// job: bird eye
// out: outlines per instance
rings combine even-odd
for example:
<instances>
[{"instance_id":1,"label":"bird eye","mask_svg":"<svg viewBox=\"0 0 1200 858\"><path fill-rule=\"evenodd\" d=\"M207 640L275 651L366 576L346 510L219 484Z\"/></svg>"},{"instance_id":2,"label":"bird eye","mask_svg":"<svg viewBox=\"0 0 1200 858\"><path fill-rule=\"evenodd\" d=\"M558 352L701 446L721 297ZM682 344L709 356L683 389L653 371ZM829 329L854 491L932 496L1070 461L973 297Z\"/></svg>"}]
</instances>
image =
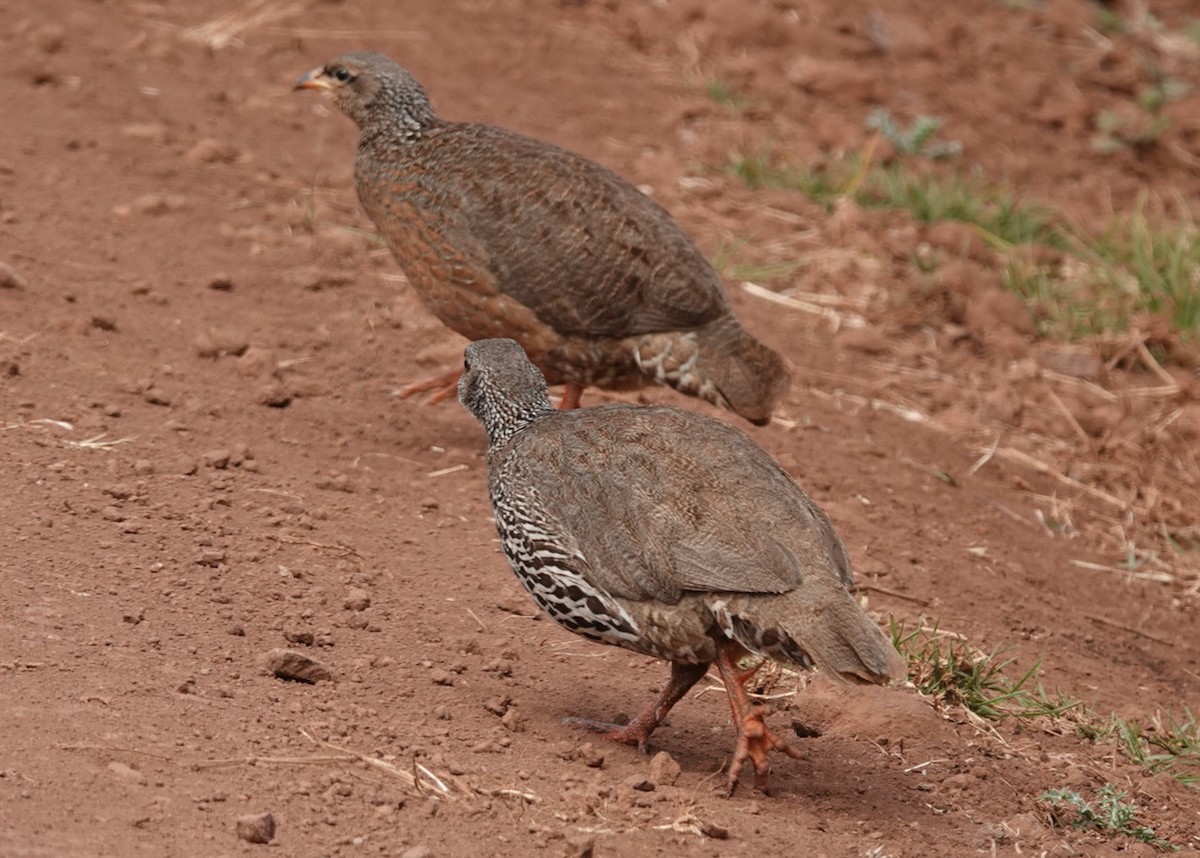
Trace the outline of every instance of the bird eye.
<instances>
[{"instance_id":1,"label":"bird eye","mask_svg":"<svg viewBox=\"0 0 1200 858\"><path fill-rule=\"evenodd\" d=\"M329 71L329 75L341 83L345 83L353 79L353 75L349 71L343 67L337 67Z\"/></svg>"},{"instance_id":2,"label":"bird eye","mask_svg":"<svg viewBox=\"0 0 1200 858\"><path fill-rule=\"evenodd\" d=\"M470 364L469 359L464 358L463 365L464 371L469 371L471 367Z\"/></svg>"}]
</instances>

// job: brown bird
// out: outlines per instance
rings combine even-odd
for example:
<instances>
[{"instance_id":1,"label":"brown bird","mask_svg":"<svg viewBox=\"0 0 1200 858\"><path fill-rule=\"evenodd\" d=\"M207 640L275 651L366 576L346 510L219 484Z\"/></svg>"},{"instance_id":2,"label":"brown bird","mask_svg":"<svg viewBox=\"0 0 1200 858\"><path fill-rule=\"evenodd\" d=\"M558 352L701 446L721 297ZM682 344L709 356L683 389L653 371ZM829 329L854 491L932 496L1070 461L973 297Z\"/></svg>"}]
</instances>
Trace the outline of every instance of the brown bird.
<instances>
[{"instance_id":1,"label":"brown bird","mask_svg":"<svg viewBox=\"0 0 1200 858\"><path fill-rule=\"evenodd\" d=\"M563 407L575 407L584 386L629 390L654 381L731 409L756 424L766 424L789 385L782 358L747 333L734 316L718 275L678 224L662 208L607 168L553 145L487 125L450 122L437 117L420 82L388 57L374 53L348 53L300 77L295 88L325 90L360 129L354 173L359 199L422 300L445 325L472 340L505 335L518 340L551 383L568 385ZM404 394L434 389L433 402L453 394L458 372L406 387Z\"/></svg>"},{"instance_id":2,"label":"brown bird","mask_svg":"<svg viewBox=\"0 0 1200 858\"><path fill-rule=\"evenodd\" d=\"M893 646L851 595L852 577L848 555L827 517L778 464L743 433L716 419L670 407L616 404L563 412L552 409L544 378L513 339L475 341L467 347L458 397L487 430L489 490L503 549L519 580L542 608L562 626L585 637L671 661L671 678L654 703L628 725L576 721L617 741L646 749L648 738L673 705L715 664L727 691L738 738L726 785L731 793L747 760L754 766L757 787L765 790L770 748L795 757L799 754L764 723L765 708L750 703L739 661L747 653L822 672L834 679L859 683L883 683L904 677L905 665Z\"/></svg>"}]
</instances>

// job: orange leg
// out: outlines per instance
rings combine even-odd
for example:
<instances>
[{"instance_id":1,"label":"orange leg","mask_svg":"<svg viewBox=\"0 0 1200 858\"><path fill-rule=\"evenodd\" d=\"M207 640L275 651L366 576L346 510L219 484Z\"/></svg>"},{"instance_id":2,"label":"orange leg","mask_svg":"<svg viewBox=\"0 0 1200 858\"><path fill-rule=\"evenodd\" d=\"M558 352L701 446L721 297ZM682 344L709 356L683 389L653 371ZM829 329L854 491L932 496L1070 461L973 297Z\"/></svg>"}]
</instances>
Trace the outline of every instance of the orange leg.
<instances>
[{"instance_id":1,"label":"orange leg","mask_svg":"<svg viewBox=\"0 0 1200 858\"><path fill-rule=\"evenodd\" d=\"M719 645L716 666L727 691L735 726L738 732L738 740L726 783L727 795L733 795L741 772L747 760L752 763L755 773L755 787L764 793L767 788L767 777L770 769L768 751L775 749L797 759L804 759L804 754L791 746L767 727L763 718L769 711L766 707L752 704L743 684L758 668L744 673L736 664L737 648L727 644Z\"/></svg>"},{"instance_id":2,"label":"orange leg","mask_svg":"<svg viewBox=\"0 0 1200 858\"><path fill-rule=\"evenodd\" d=\"M580 385L572 383L566 383L564 390L563 395L560 401L559 410L571 410L579 408L584 387Z\"/></svg>"},{"instance_id":3,"label":"orange leg","mask_svg":"<svg viewBox=\"0 0 1200 858\"><path fill-rule=\"evenodd\" d=\"M414 394L428 391L432 391L423 403L426 405L433 405L457 395L457 386L462 370L454 370L449 372L412 383L402 388L398 394L400 398L406 398Z\"/></svg>"},{"instance_id":4,"label":"orange leg","mask_svg":"<svg viewBox=\"0 0 1200 858\"><path fill-rule=\"evenodd\" d=\"M644 753L648 753L648 741L651 734L666 716L669 711L707 672L708 664L672 663L670 679L655 701L641 714L627 725L620 725L578 718L564 718L563 722L599 733L608 739L624 744L635 745Z\"/></svg>"}]
</instances>

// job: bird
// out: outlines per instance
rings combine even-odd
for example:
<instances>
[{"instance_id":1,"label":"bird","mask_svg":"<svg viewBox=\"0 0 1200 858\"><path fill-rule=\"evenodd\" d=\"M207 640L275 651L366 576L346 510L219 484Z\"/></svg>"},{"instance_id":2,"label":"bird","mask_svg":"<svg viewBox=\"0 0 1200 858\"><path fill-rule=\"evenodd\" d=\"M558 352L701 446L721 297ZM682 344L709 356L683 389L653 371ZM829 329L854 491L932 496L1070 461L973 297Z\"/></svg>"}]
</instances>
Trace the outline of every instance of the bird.
<instances>
[{"instance_id":1,"label":"bird","mask_svg":"<svg viewBox=\"0 0 1200 858\"><path fill-rule=\"evenodd\" d=\"M828 518L782 467L744 432L719 419L671 406L613 403L566 411L553 408L545 379L515 340L500 338L476 341L466 346L458 399L486 431L488 488L502 549L518 579L537 604L561 626L588 639L670 662L670 679L649 707L626 725L568 718L573 723L645 751L651 734L671 709L714 664L725 687L738 737L724 789L731 795L747 762L753 767L756 787L766 793L771 749L799 758L798 751L765 724L766 708L752 704L744 684L757 668L742 670L748 655L822 673L839 682L883 685L905 678L905 661L852 594L853 578L847 551Z\"/></svg>"},{"instance_id":2,"label":"bird","mask_svg":"<svg viewBox=\"0 0 1200 858\"><path fill-rule=\"evenodd\" d=\"M657 382L729 409L758 425L766 424L790 385L789 373L781 356L748 333L734 315L720 277L670 213L609 169L557 146L490 125L446 121L436 114L423 87L406 68L380 53L350 52L300 76L293 88L324 91L359 128L354 174L358 199L424 304L445 325L470 340L505 336L517 339L552 384L566 384L562 407L576 407L585 386L621 391ZM404 387L402 396L431 390L430 403L455 395L458 371Z\"/></svg>"}]
</instances>

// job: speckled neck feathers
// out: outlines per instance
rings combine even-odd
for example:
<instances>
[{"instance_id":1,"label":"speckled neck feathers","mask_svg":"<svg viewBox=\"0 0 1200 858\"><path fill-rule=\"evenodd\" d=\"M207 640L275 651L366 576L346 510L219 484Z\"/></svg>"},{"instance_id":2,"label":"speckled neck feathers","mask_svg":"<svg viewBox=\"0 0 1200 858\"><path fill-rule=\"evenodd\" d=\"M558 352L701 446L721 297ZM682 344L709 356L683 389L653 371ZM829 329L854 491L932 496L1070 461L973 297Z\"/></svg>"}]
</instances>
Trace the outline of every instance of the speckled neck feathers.
<instances>
[{"instance_id":1,"label":"speckled neck feathers","mask_svg":"<svg viewBox=\"0 0 1200 858\"><path fill-rule=\"evenodd\" d=\"M516 341L509 339L492 339L471 343L465 350L464 371L459 382L459 397L461 402L483 425L488 436L490 451L502 445L529 423L554 410L549 398L547 385L540 371L528 361L524 351Z\"/></svg>"}]
</instances>

